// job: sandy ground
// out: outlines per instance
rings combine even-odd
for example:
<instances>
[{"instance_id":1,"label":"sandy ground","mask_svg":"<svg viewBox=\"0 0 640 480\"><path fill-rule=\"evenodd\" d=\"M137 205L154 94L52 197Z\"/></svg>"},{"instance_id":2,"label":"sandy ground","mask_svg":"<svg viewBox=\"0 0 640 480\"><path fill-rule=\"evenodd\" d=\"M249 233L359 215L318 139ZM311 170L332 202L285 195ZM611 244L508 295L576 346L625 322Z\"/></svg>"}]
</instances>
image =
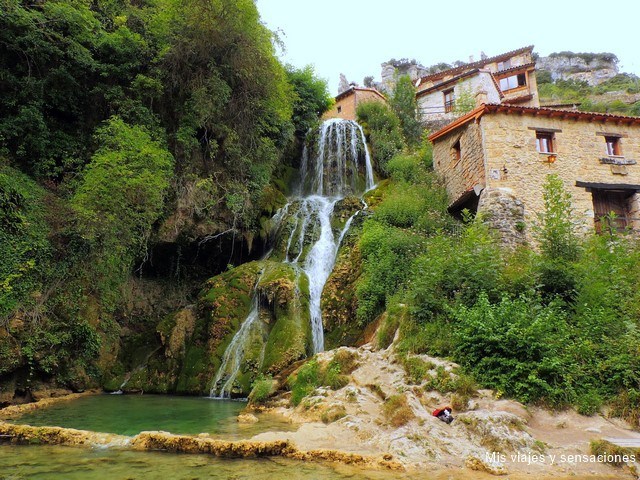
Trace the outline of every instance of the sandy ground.
<instances>
[{"instance_id":1,"label":"sandy ground","mask_svg":"<svg viewBox=\"0 0 640 480\"><path fill-rule=\"evenodd\" d=\"M450 426L430 415L433 409L450 403L450 396L407 384L403 367L397 363L393 350L374 351L369 345L356 350L360 358L358 368L351 374L349 385L337 391L321 388L295 408L289 407L286 395L278 400L273 410L301 426L296 432L266 432L251 438L257 441L287 439L295 443L301 450L332 449L372 456L390 455L410 472L430 472L429 478L443 479L456 478L484 478L486 469L494 474L506 474L508 479L573 478L636 478L627 467L621 468L582 457L590 455L590 441L607 437L640 439L640 434L621 421L600 416L584 417L571 410L555 413L537 407L526 407L514 401L495 398L492 391L482 390L469 403L468 409L453 413L457 418ZM378 385L387 397L401 392L405 394L416 418L398 428L390 426L382 413L382 399L368 385ZM321 421L322 412L344 407L347 415L327 425ZM449 370L456 366L438 359L422 357ZM320 361L329 361L334 352L320 354ZM460 475L470 467L477 471L468 476ZM494 477L486 472L486 478Z\"/></svg>"}]
</instances>

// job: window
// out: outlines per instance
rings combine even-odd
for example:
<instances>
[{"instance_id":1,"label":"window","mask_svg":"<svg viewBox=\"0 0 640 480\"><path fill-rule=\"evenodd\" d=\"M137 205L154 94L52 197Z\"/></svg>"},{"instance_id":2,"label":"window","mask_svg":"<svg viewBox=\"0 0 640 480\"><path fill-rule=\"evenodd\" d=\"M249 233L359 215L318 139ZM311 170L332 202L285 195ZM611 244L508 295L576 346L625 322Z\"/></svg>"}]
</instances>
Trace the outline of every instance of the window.
<instances>
[{"instance_id":1,"label":"window","mask_svg":"<svg viewBox=\"0 0 640 480\"><path fill-rule=\"evenodd\" d=\"M621 156L620 138L615 136L605 136L606 147L606 151L607 155L612 156Z\"/></svg>"},{"instance_id":2,"label":"window","mask_svg":"<svg viewBox=\"0 0 640 480\"><path fill-rule=\"evenodd\" d=\"M461 158L461 149L460 140L458 140L453 144L452 149L452 151L454 159L454 161L458 162Z\"/></svg>"},{"instance_id":3,"label":"window","mask_svg":"<svg viewBox=\"0 0 640 480\"><path fill-rule=\"evenodd\" d=\"M505 91L517 88L527 86L526 80L526 76L525 72L520 74L514 75L500 79L499 83L501 91Z\"/></svg>"},{"instance_id":4,"label":"window","mask_svg":"<svg viewBox=\"0 0 640 480\"><path fill-rule=\"evenodd\" d=\"M340 113L341 113L342 109L342 107L340 106L337 107L337 112Z\"/></svg>"},{"instance_id":5,"label":"window","mask_svg":"<svg viewBox=\"0 0 640 480\"><path fill-rule=\"evenodd\" d=\"M631 219L629 218L631 193L627 191L618 191L594 189L592 193L593 197L594 213L594 222L597 233L609 233L612 231L622 232L628 228Z\"/></svg>"},{"instance_id":6,"label":"window","mask_svg":"<svg viewBox=\"0 0 640 480\"><path fill-rule=\"evenodd\" d=\"M543 153L555 153L554 146L554 134L549 132L544 132L536 131L536 147L538 152Z\"/></svg>"},{"instance_id":7,"label":"window","mask_svg":"<svg viewBox=\"0 0 640 480\"><path fill-rule=\"evenodd\" d=\"M498 71L504 70L510 68L511 66L511 59L509 59L507 60L502 62L498 62L497 67Z\"/></svg>"},{"instance_id":8,"label":"window","mask_svg":"<svg viewBox=\"0 0 640 480\"><path fill-rule=\"evenodd\" d=\"M452 112L454 108L455 101L454 90L450 89L443 92L444 97L444 101L445 113Z\"/></svg>"}]
</instances>

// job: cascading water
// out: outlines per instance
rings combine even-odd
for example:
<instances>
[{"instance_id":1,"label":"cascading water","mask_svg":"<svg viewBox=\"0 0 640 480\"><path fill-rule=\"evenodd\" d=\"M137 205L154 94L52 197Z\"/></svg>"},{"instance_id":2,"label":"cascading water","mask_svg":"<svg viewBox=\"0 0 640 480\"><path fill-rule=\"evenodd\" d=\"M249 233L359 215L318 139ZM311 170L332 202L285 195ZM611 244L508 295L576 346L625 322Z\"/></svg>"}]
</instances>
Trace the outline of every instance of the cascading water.
<instances>
[{"instance_id":1,"label":"cascading water","mask_svg":"<svg viewBox=\"0 0 640 480\"><path fill-rule=\"evenodd\" d=\"M351 223L353 215L347 221L336 239L332 227L333 213L336 203L347 195L361 194L374 187L373 170L364 134L360 125L353 121L333 119L324 122L320 127L317 151L310 153L306 145L303 153L299 191L301 206L298 210L294 227L288 240L285 259L290 260L291 241L299 226L297 255L293 263L301 262L302 269L309 279L310 313L314 354L324 349L324 337L320 304L323 288L334 266L339 245ZM321 229L317 239L302 262L303 243L309 229L317 229ZM290 201L285 208L289 210ZM364 184L360 181L364 177Z\"/></svg>"},{"instance_id":2,"label":"cascading water","mask_svg":"<svg viewBox=\"0 0 640 480\"><path fill-rule=\"evenodd\" d=\"M296 270L296 293L300 295L299 280L302 271L308 279L309 313L312 341L311 350L315 353L324 350L324 339L321 306L322 291L335 263L338 249L355 216L366 204L360 200L356 200L356 213L351 214L344 224L335 215L336 207L348 197L359 196L374 187L373 169L362 128L356 122L338 119L324 121L317 133L317 139L312 146L305 146L301 160L300 179L296 194L272 219L275 233L272 246L265 258L272 260L276 258ZM230 397L232 387L242 364L245 348L251 334L259 325L259 280L254 289L253 308L231 341L223 356L221 365L212 384L211 397L221 398Z\"/></svg>"}]
</instances>

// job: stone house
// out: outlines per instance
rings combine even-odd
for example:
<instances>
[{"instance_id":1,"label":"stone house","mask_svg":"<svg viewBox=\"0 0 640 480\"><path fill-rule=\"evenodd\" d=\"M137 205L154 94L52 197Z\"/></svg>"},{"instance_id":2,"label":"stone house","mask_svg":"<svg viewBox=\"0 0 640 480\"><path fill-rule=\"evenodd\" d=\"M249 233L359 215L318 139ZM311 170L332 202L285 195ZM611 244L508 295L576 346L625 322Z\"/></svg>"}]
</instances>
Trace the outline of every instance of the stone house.
<instances>
[{"instance_id":1,"label":"stone house","mask_svg":"<svg viewBox=\"0 0 640 480\"><path fill-rule=\"evenodd\" d=\"M482 104L497 104L506 103L526 106L539 107L539 102L535 72L535 63L532 56L533 46L523 48L492 57L486 57L478 61L462 65L457 67L421 77L416 83L416 96L420 117L427 126L437 128L453 120L460 115L456 110L456 102L463 98L474 106Z\"/></svg>"},{"instance_id":2,"label":"stone house","mask_svg":"<svg viewBox=\"0 0 640 480\"><path fill-rule=\"evenodd\" d=\"M356 120L356 110L358 105L363 102L376 101L386 102L384 95L372 88L360 87L352 85L350 88L338 94L335 98L335 103L332 108L327 111L322 117L323 120L334 118L339 118L349 120Z\"/></svg>"},{"instance_id":3,"label":"stone house","mask_svg":"<svg viewBox=\"0 0 640 480\"><path fill-rule=\"evenodd\" d=\"M432 134L434 169L443 177L451 202L449 210L455 214L466 208L472 211L485 212L489 221L497 228L506 244L520 243L530 240L532 223L543 210L543 185L548 174L557 174L572 197L573 212L583 231L600 230L607 220L604 216L615 212L614 228L640 229L640 167L635 163L640 156L640 118L546 108L486 103Z\"/></svg>"}]
</instances>

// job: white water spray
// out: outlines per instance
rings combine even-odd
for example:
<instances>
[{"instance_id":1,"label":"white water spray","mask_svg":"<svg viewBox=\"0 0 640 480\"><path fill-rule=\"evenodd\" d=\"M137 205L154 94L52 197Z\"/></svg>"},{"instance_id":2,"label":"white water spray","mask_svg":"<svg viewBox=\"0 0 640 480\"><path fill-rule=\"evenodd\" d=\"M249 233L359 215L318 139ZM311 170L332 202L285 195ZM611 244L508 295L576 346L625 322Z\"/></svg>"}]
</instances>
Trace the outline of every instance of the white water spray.
<instances>
[{"instance_id":1,"label":"white water spray","mask_svg":"<svg viewBox=\"0 0 640 480\"><path fill-rule=\"evenodd\" d=\"M296 280L302 270L309 280L309 310L313 352L324 351L324 339L321 306L322 291L335 263L339 246L358 212L350 216L339 232L334 232L332 221L336 205L347 195L361 195L375 186L371 161L362 127L353 121L334 119L323 122L319 129L315 148L305 145L301 160L299 185L296 190L297 195L273 216L276 234L275 243L282 242L282 261L296 268ZM224 353L221 365L213 381L210 394L214 398L228 398L242 365L245 351L255 330L260 326L258 282L254 291L253 307ZM296 281L296 301L299 301L299 288ZM266 256L271 257L273 249Z\"/></svg>"}]
</instances>

